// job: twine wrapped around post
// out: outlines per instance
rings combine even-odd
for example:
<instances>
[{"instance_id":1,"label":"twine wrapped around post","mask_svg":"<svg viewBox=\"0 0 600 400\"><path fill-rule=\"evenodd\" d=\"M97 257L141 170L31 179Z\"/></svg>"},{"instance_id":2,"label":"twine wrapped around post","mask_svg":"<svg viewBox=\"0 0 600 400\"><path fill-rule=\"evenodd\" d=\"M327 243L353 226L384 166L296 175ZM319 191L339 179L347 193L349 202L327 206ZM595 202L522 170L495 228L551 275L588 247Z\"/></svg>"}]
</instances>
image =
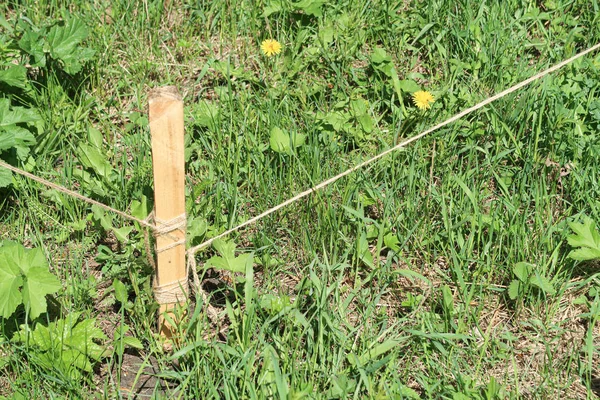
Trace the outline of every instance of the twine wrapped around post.
<instances>
[{"instance_id":1,"label":"twine wrapped around post","mask_svg":"<svg viewBox=\"0 0 600 400\"><path fill-rule=\"evenodd\" d=\"M177 281L159 285L154 281L153 289L156 301L160 304L172 304L185 302L189 295L188 273L186 272L185 277ZM179 230L185 234L187 219L185 213L177 217L167 221L162 220L154 216L154 220L156 227L154 234L155 238L167 235ZM179 246L185 245L185 239L181 239L172 243L156 248L156 253L158 254Z\"/></svg>"},{"instance_id":2,"label":"twine wrapped around post","mask_svg":"<svg viewBox=\"0 0 600 400\"><path fill-rule=\"evenodd\" d=\"M171 314L171 319L176 325L178 322L173 312L176 306L185 302L189 292L188 276L185 261L185 239L186 225L185 202L184 124L183 109L183 102L176 88L171 86L154 89L149 95L149 121L151 137L154 179L155 205L154 213L156 245L156 273L154 283L154 295L160 305L158 326L161 334L167 337L172 337L177 328L166 321L164 312Z\"/></svg>"}]
</instances>

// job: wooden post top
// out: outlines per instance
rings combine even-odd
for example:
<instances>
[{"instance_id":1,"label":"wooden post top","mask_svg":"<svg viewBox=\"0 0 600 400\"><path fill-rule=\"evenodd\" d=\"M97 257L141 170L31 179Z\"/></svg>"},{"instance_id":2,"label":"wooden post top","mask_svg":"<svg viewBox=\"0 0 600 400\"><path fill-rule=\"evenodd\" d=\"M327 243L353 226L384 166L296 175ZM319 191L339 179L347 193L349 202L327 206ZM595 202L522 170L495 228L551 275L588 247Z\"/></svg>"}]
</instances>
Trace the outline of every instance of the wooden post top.
<instances>
[{"instance_id":1,"label":"wooden post top","mask_svg":"<svg viewBox=\"0 0 600 400\"><path fill-rule=\"evenodd\" d=\"M152 103L158 100L163 100L182 101L182 98L176 86L162 86L164 87L159 87L151 89L149 95L149 103Z\"/></svg>"}]
</instances>

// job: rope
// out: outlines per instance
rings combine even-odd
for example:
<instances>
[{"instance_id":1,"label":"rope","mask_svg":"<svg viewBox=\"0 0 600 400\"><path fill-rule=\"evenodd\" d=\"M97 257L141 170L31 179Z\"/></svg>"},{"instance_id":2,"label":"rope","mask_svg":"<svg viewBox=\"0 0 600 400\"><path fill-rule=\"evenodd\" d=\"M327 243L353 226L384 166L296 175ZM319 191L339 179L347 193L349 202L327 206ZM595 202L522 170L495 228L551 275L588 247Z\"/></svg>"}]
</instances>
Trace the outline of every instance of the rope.
<instances>
[{"instance_id":1,"label":"rope","mask_svg":"<svg viewBox=\"0 0 600 400\"><path fill-rule=\"evenodd\" d=\"M156 227L145 220L142 220L116 209L73 191L63 186L54 183L11 165L1 160L0 161L0 166L10 170L18 174L26 177L58 191L93 205L97 206L114 213L122 217L136 222L154 231Z\"/></svg>"},{"instance_id":2,"label":"rope","mask_svg":"<svg viewBox=\"0 0 600 400\"><path fill-rule=\"evenodd\" d=\"M267 216L292 203L317 191L358 170L373 162L378 160L392 152L404 147L413 142L491 103L557 70L583 56L600 48L600 42L590 48L539 73L479 103L456 114L450 118L419 134L408 139L381 153L358 164L353 167L310 188L250 219L188 250L188 257L192 257L198 251L210 245L216 240L224 237Z\"/></svg>"},{"instance_id":3,"label":"rope","mask_svg":"<svg viewBox=\"0 0 600 400\"><path fill-rule=\"evenodd\" d=\"M43 184L44 185L90 204L95 205L103 209L116 214L124 218L137 222L141 225L155 232L159 229L156 225L149 222L155 219L153 212L145 219L143 220L104 204L83 195L67 188L49 181L43 178L39 177L21 169L8 164L0 159L0 166L10 170L18 174ZM178 240L177 236L170 235L168 232L164 234L174 240Z\"/></svg>"}]
</instances>

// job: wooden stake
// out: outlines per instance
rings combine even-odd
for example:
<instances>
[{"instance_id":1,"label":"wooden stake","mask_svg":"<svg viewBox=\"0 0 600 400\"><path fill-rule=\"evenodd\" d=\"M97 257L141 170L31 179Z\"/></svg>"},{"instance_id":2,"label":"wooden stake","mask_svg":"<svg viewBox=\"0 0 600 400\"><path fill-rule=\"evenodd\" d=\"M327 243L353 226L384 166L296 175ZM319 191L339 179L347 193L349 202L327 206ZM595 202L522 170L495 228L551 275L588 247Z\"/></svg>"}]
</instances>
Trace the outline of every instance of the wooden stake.
<instances>
[{"instance_id":1,"label":"wooden stake","mask_svg":"<svg viewBox=\"0 0 600 400\"><path fill-rule=\"evenodd\" d=\"M155 287L155 294L160 304L159 330L162 335L172 337L175 328L165 321L164 311L174 318L173 309L186 300L181 288L187 291L188 285L185 258L185 200L184 129L183 102L175 86L168 86L152 90L149 99L149 122L151 134L155 200L155 220L160 228L161 222L168 225L180 216L180 228L163 235L159 233L156 238L157 264Z\"/></svg>"}]
</instances>

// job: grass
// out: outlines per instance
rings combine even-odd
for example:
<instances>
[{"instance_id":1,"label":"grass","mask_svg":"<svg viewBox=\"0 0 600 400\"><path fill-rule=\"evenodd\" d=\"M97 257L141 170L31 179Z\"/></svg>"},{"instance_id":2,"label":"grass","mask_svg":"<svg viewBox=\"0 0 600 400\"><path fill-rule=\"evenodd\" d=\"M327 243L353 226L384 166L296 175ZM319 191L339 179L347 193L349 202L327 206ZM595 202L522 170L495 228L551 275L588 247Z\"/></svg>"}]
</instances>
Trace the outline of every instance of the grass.
<instances>
[{"instance_id":1,"label":"grass","mask_svg":"<svg viewBox=\"0 0 600 400\"><path fill-rule=\"evenodd\" d=\"M0 237L43 249L64 290L49 299L54 306L31 327L77 311L94 318L107 336L105 357L80 379L42 365L34 348L8 341L18 325L27 322L21 313L0 322L0 395L36 398L129 398L126 357L117 352L119 323L125 323L144 348L125 351L158 366L157 378L167 386L148 389L157 398L595 398L599 396L598 264L577 262L568 257L568 222L586 215L600 222L599 145L600 55L592 54L348 177L230 237L241 253L254 252L254 273L239 277L213 269L199 271L212 305L220 312L218 323L209 318L202 298L190 299L190 315L182 327L183 340L169 353L164 351L153 327L156 313L143 235L135 228L124 242L88 206L18 177L10 188L0 190ZM22 20L37 27L58 19L79 18L91 30L85 44L96 52L80 73L69 76L58 67L28 71L34 89L16 100L39 108L44 125L32 150L32 172L130 213L133 201L152 200L152 171L146 109L149 88L176 84L185 99L188 208L193 244L213 236L498 92L598 42L600 6L597 1L336 1L149 1L45 2L9 2L0 7L11 25ZM404 83L411 81L437 98L426 113L414 107L408 90L394 88L394 73ZM551 285L522 284L514 301L508 293L517 263L533 263L535 276ZM113 172L104 175L82 158L94 132L102 133L102 154ZM305 142L286 155L270 148L270 135L275 127L290 135L305 135ZM270 37L282 43L283 53L269 58L260 53L260 42ZM126 284L128 300L117 301L114 279ZM216 253L214 248L198 253L199 266ZM116 229L130 224L115 217L111 224Z\"/></svg>"}]
</instances>

